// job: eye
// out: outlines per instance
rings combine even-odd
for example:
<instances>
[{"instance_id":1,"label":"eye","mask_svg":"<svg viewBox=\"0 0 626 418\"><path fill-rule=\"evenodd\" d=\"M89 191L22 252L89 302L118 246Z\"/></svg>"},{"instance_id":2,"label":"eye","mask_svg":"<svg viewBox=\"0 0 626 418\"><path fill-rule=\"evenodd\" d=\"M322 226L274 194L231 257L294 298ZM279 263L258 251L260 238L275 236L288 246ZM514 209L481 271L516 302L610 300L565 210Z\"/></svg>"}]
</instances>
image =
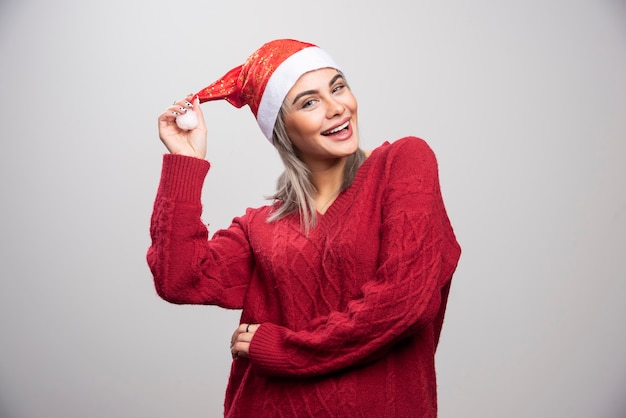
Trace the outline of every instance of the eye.
<instances>
[{"instance_id":1,"label":"eye","mask_svg":"<svg viewBox=\"0 0 626 418\"><path fill-rule=\"evenodd\" d=\"M336 84L332 89L332 93L335 93L340 91L345 88L345 85L343 84Z\"/></svg>"},{"instance_id":2,"label":"eye","mask_svg":"<svg viewBox=\"0 0 626 418\"><path fill-rule=\"evenodd\" d=\"M315 99L309 99L302 102L301 108L307 108L313 105L316 101Z\"/></svg>"}]
</instances>

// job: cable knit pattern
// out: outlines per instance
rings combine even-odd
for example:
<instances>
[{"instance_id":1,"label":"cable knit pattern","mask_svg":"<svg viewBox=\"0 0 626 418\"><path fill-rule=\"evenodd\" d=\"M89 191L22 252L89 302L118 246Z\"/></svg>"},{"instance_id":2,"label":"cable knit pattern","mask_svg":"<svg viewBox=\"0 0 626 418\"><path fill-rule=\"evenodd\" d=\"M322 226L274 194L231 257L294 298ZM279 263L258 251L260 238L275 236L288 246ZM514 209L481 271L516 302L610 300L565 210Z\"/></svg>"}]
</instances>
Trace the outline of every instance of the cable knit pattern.
<instances>
[{"instance_id":1,"label":"cable knit pattern","mask_svg":"<svg viewBox=\"0 0 626 418\"><path fill-rule=\"evenodd\" d=\"M225 417L239 417L437 417L436 375L434 357L442 326L452 276L461 254L441 198L436 157L425 141L411 136L379 146L362 165L351 187L340 194L307 237L302 233L297 213L274 223L266 222L273 206L251 209L210 238L201 218L200 192L210 165L204 160L165 154L161 179L151 224L152 243L147 256L159 296L171 302L181 304L210 304L242 310L242 323L261 323L250 346L250 358L233 361L225 402Z\"/></svg>"}]
</instances>

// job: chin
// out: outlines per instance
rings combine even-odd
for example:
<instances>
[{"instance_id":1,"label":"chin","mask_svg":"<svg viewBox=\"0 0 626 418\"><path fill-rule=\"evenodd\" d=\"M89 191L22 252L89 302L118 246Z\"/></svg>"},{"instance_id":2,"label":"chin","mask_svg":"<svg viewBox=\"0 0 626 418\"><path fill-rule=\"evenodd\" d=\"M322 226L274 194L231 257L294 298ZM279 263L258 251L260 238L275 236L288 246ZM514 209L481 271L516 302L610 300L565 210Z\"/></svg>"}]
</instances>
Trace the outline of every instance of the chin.
<instances>
[{"instance_id":1,"label":"chin","mask_svg":"<svg viewBox=\"0 0 626 418\"><path fill-rule=\"evenodd\" d=\"M360 144L359 139L357 135L355 135L349 140L349 144L345 144L350 147L351 151L350 154L352 154L358 150Z\"/></svg>"}]
</instances>

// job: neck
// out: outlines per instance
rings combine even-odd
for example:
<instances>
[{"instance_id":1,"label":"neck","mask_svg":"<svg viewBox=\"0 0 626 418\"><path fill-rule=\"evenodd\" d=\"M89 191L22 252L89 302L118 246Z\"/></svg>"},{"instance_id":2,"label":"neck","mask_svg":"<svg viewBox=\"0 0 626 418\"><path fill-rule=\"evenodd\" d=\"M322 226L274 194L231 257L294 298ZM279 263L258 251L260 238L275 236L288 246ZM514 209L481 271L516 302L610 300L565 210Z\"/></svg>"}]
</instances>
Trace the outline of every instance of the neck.
<instances>
[{"instance_id":1,"label":"neck","mask_svg":"<svg viewBox=\"0 0 626 418\"><path fill-rule=\"evenodd\" d=\"M311 181L317 190L317 194L326 195L332 193L342 185L344 178L344 172L346 161L345 159L340 159L332 164L321 167L310 167Z\"/></svg>"},{"instance_id":2,"label":"neck","mask_svg":"<svg viewBox=\"0 0 626 418\"><path fill-rule=\"evenodd\" d=\"M344 170L346 162L346 159L341 159L332 164L322 167L310 168L311 172L311 180L317 191L315 198L318 210L323 214L326 209L338 195L342 186L344 179Z\"/></svg>"}]
</instances>

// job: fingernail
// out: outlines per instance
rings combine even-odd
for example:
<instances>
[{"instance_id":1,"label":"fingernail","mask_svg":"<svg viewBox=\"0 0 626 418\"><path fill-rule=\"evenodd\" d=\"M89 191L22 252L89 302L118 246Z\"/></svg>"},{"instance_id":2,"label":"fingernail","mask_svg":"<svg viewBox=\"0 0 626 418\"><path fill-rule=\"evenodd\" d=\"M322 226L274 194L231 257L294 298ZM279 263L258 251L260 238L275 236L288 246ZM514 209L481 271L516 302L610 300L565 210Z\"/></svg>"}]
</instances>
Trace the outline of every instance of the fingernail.
<instances>
[{"instance_id":1,"label":"fingernail","mask_svg":"<svg viewBox=\"0 0 626 418\"><path fill-rule=\"evenodd\" d=\"M187 101L187 102L184 103L188 106L192 106L192 103L191 103Z\"/></svg>"}]
</instances>

